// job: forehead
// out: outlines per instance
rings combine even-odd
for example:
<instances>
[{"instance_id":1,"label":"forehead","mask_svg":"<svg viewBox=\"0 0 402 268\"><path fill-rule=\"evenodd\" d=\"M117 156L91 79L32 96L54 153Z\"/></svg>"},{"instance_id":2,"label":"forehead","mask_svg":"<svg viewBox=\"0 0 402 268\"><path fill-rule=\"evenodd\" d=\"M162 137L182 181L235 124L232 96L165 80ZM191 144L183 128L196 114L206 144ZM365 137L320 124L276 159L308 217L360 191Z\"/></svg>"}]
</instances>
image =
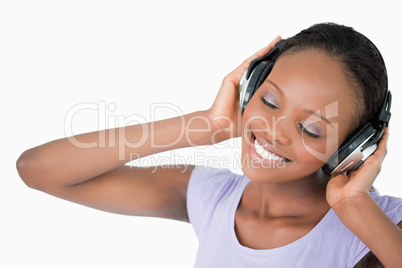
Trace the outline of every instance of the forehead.
<instances>
[{"instance_id":1,"label":"forehead","mask_svg":"<svg viewBox=\"0 0 402 268\"><path fill-rule=\"evenodd\" d=\"M294 95L303 96L309 96L316 100L339 101L347 105L348 101L355 98L354 93L339 62L332 58L324 52L319 50L306 50L282 56L277 61L268 77L268 79L274 82L282 89Z\"/></svg>"}]
</instances>

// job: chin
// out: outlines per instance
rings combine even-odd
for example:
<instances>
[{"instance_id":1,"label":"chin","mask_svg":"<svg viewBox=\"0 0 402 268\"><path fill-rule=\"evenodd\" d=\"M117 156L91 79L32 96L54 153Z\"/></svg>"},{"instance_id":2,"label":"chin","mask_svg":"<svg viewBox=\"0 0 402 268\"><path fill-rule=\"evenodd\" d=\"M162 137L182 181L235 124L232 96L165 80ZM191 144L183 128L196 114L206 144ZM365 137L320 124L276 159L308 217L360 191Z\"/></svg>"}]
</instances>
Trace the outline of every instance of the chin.
<instances>
[{"instance_id":1,"label":"chin","mask_svg":"<svg viewBox=\"0 0 402 268\"><path fill-rule=\"evenodd\" d=\"M292 173L288 170L289 168L289 163L286 163L278 161L265 161L260 159L254 155L247 153L242 153L242 157L241 161L242 165L242 170L244 174L248 178L253 181L268 182L281 182L288 177L288 175Z\"/></svg>"}]
</instances>

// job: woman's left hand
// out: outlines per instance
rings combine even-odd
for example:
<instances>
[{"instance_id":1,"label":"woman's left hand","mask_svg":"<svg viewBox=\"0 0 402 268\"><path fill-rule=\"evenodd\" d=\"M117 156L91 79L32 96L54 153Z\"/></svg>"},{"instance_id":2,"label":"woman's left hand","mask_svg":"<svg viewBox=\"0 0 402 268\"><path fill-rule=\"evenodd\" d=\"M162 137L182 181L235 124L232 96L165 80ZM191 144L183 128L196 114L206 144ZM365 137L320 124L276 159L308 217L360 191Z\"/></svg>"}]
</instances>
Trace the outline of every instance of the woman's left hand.
<instances>
[{"instance_id":1,"label":"woman's left hand","mask_svg":"<svg viewBox=\"0 0 402 268\"><path fill-rule=\"evenodd\" d=\"M347 175L340 174L332 176L327 185L326 198L328 203L334 210L340 207L344 201L350 201L356 198L367 196L371 188L374 181L381 170L381 166L387 152L388 128L386 128L382 137L374 154L367 158L365 162L355 171L351 172Z\"/></svg>"}]
</instances>

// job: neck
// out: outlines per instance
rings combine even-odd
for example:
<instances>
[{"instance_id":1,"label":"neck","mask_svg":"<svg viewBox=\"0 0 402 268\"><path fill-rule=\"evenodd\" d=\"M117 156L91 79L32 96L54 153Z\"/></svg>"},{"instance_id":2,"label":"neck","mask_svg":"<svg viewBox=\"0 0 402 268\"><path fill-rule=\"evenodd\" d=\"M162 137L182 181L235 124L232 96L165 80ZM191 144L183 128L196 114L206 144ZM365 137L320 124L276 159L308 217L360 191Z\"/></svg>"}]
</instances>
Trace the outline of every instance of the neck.
<instances>
[{"instance_id":1,"label":"neck","mask_svg":"<svg viewBox=\"0 0 402 268\"><path fill-rule=\"evenodd\" d=\"M322 179L322 175L314 174L295 181L271 184L251 181L247 186L244 192L240 205L244 209L248 210L259 217L269 218L290 217L307 217L311 215L315 215L319 212L322 213L327 212L330 207L326 201L326 182Z\"/></svg>"}]
</instances>

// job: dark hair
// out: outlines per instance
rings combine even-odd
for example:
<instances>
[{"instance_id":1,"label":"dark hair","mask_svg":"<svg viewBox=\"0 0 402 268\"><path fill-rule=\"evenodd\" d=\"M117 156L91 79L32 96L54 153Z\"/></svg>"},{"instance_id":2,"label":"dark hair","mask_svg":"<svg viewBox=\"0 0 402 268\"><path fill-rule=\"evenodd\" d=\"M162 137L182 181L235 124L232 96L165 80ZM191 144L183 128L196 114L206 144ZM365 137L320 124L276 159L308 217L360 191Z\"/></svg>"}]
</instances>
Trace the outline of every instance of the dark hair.
<instances>
[{"instance_id":1,"label":"dark hair","mask_svg":"<svg viewBox=\"0 0 402 268\"><path fill-rule=\"evenodd\" d=\"M302 31L293 37L289 38L283 48L279 57L285 55L309 49L319 49L325 52L331 57L340 63L344 71L349 83L354 90L357 115L357 123L351 128L356 128L360 125L364 124L377 117L383 103L387 89L387 74L385 64L379 51L370 40L350 27L339 25L332 23L320 23L312 26Z\"/></svg>"}]
</instances>

